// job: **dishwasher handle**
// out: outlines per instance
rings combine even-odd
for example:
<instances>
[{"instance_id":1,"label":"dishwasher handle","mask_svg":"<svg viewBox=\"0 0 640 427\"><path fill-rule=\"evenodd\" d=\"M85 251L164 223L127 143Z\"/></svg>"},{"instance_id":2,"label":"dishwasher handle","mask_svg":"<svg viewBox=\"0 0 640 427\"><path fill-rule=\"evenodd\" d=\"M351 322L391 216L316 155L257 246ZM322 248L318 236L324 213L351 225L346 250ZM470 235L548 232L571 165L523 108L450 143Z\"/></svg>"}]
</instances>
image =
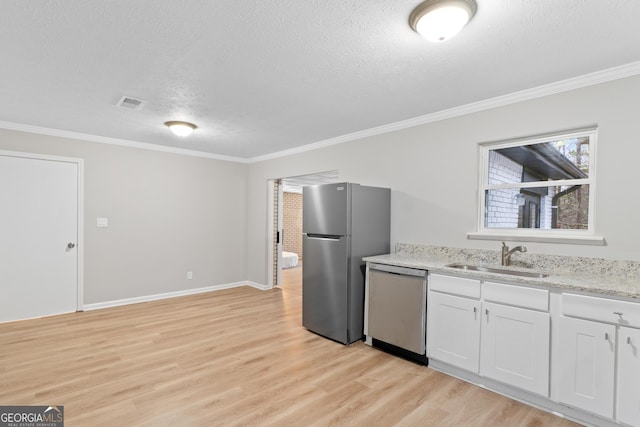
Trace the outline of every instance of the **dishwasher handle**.
<instances>
[{"instance_id":1,"label":"dishwasher handle","mask_svg":"<svg viewBox=\"0 0 640 427\"><path fill-rule=\"evenodd\" d=\"M406 276L427 277L427 270L424 270L406 267L393 266L384 264L374 263L369 263L369 270L374 271L378 271L391 274L402 275Z\"/></svg>"}]
</instances>

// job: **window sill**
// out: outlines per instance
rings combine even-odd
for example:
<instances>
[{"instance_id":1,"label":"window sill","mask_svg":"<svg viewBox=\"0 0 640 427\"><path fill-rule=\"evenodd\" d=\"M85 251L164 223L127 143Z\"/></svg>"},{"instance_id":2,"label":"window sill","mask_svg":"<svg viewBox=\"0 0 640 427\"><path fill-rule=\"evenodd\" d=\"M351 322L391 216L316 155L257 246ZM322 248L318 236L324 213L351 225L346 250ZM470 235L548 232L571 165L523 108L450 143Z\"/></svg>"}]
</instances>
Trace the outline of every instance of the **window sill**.
<instances>
[{"instance_id":1,"label":"window sill","mask_svg":"<svg viewBox=\"0 0 640 427\"><path fill-rule=\"evenodd\" d=\"M498 230L494 231L487 231L471 232L467 233L468 240L484 240L507 241L538 242L547 243L590 245L604 246L606 243L604 237L590 234L575 234L546 232L528 233L525 231Z\"/></svg>"}]
</instances>

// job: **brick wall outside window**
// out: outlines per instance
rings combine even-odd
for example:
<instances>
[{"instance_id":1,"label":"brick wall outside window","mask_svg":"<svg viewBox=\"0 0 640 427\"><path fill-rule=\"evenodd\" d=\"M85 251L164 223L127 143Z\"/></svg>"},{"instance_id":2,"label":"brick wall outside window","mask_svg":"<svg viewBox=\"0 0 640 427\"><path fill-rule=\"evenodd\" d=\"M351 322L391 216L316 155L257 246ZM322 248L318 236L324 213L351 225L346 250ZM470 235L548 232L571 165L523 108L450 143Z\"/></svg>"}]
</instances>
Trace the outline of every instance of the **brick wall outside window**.
<instances>
[{"instance_id":1,"label":"brick wall outside window","mask_svg":"<svg viewBox=\"0 0 640 427\"><path fill-rule=\"evenodd\" d=\"M489 228L517 228L518 224L518 220L519 208L515 200L515 196L520 192L519 189L504 189L502 190L493 190L489 192L487 204L489 213L486 225ZM516 183L521 181L523 166L500 154L490 150L489 155L489 184Z\"/></svg>"},{"instance_id":2,"label":"brick wall outside window","mask_svg":"<svg viewBox=\"0 0 640 427\"><path fill-rule=\"evenodd\" d=\"M490 190L487 202L488 216L486 223L486 227L491 228L517 228L519 220L519 207L516 203L515 197L521 191L518 189L504 189L500 190ZM523 169L523 166L494 151L489 151L489 184L516 183L521 181ZM551 196L541 196L540 201L540 228L547 229L551 229Z\"/></svg>"}]
</instances>

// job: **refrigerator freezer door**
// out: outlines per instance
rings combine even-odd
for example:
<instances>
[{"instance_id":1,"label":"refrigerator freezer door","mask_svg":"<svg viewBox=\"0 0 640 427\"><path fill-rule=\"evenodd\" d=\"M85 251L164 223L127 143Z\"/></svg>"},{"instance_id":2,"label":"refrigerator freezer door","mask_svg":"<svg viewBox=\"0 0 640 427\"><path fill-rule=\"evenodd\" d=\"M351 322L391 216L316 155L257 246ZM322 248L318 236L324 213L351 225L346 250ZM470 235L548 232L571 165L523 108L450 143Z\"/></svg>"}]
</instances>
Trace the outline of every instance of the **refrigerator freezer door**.
<instances>
[{"instance_id":1,"label":"refrigerator freezer door","mask_svg":"<svg viewBox=\"0 0 640 427\"><path fill-rule=\"evenodd\" d=\"M303 233L311 234L341 236L350 235L349 206L349 200L350 184L346 183L339 183L316 186L303 187Z\"/></svg>"},{"instance_id":2,"label":"refrigerator freezer door","mask_svg":"<svg viewBox=\"0 0 640 427\"><path fill-rule=\"evenodd\" d=\"M332 238L312 237L303 235L303 251L304 255L303 270L303 301L302 320L303 326L314 332L342 343L348 343L348 317L349 313L348 280L348 259L349 237Z\"/></svg>"}]
</instances>

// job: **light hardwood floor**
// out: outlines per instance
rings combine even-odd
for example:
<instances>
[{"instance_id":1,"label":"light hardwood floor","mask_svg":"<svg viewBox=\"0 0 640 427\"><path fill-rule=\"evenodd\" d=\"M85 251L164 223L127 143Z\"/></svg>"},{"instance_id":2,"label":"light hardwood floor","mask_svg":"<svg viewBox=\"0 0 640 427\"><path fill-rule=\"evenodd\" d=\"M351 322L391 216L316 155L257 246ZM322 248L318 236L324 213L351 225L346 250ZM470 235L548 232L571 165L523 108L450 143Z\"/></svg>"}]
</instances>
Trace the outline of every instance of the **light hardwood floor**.
<instances>
[{"instance_id":1,"label":"light hardwood floor","mask_svg":"<svg viewBox=\"0 0 640 427\"><path fill-rule=\"evenodd\" d=\"M575 424L391 355L360 343L344 346L313 334L301 327L301 298L299 294L281 290L261 291L246 286L222 291L88 312L0 324L0 405L64 405L66 426L318 426L569 426Z\"/></svg>"},{"instance_id":2,"label":"light hardwood floor","mask_svg":"<svg viewBox=\"0 0 640 427\"><path fill-rule=\"evenodd\" d=\"M299 263L297 267L284 269L282 271L282 280L281 289L284 291L297 294L301 296L302 294L302 263Z\"/></svg>"}]
</instances>

